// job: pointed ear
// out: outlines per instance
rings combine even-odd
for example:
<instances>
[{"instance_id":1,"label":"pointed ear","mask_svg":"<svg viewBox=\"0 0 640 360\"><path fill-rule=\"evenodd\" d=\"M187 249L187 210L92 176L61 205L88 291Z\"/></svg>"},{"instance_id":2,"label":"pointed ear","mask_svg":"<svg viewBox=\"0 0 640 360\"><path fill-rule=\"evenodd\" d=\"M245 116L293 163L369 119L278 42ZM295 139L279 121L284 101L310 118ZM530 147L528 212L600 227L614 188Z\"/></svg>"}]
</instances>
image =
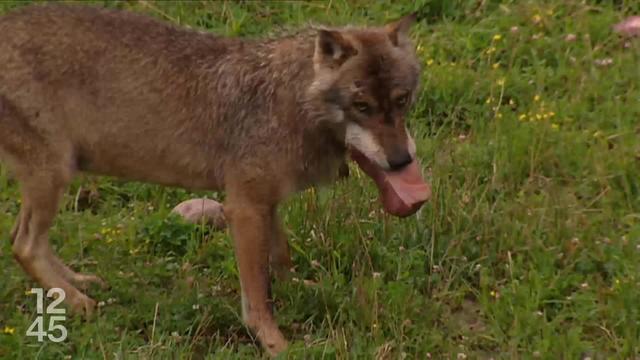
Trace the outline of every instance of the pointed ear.
<instances>
[{"instance_id":1,"label":"pointed ear","mask_svg":"<svg viewBox=\"0 0 640 360\"><path fill-rule=\"evenodd\" d=\"M351 42L343 36L340 32L335 30L319 29L316 39L316 43L314 57L314 64L319 67L338 67L344 63L349 58L357 53L357 51Z\"/></svg>"},{"instance_id":2,"label":"pointed ear","mask_svg":"<svg viewBox=\"0 0 640 360\"><path fill-rule=\"evenodd\" d=\"M416 22L417 16L416 12L411 14L407 15L398 20L386 25L385 29L393 45L398 46L401 40L408 37L410 28Z\"/></svg>"}]
</instances>

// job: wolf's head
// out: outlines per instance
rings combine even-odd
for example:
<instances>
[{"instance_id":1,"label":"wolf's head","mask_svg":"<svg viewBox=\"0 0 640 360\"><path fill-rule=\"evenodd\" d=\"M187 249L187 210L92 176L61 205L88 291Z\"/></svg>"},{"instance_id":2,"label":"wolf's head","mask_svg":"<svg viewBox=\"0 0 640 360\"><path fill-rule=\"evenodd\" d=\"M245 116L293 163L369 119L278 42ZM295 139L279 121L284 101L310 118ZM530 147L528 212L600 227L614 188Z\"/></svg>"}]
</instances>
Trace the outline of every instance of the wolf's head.
<instances>
[{"instance_id":1,"label":"wolf's head","mask_svg":"<svg viewBox=\"0 0 640 360\"><path fill-rule=\"evenodd\" d=\"M416 95L420 73L420 69L413 45L408 36L408 32L415 19L413 14L380 28L347 29L318 29L313 60L315 77L308 91L317 98L321 98L327 120L333 122L343 130L345 145L351 150L353 158L378 184L383 194L383 201L387 210L398 215L413 213L428 196L422 187L422 194L416 194L416 183L419 187L423 184L415 161L416 151L415 144L405 125L405 117ZM406 194L404 199L392 198L385 200L386 183L397 192ZM393 201L397 204L409 202L409 209L394 211ZM406 178L412 178L411 184L407 188ZM400 180L398 188L393 185L395 180Z\"/></svg>"},{"instance_id":2,"label":"wolf's head","mask_svg":"<svg viewBox=\"0 0 640 360\"><path fill-rule=\"evenodd\" d=\"M412 14L382 28L348 29L336 30L322 29L318 30L314 58L315 78L310 90L322 95L326 106L330 112L331 120L345 125L345 143L364 155L385 170L398 170L409 164L415 156L415 145L405 126L405 116L414 98L418 83L420 69L415 55L414 48L408 37L408 31L415 19Z\"/></svg>"}]
</instances>

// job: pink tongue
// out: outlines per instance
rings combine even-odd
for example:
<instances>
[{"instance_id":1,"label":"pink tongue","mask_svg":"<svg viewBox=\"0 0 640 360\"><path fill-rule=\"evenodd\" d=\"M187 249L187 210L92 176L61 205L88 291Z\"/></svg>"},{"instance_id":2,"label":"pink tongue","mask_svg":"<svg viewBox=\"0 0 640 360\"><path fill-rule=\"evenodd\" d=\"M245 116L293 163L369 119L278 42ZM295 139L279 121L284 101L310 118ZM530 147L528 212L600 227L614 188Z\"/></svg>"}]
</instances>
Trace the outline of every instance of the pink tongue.
<instances>
[{"instance_id":1,"label":"pink tongue","mask_svg":"<svg viewBox=\"0 0 640 360\"><path fill-rule=\"evenodd\" d=\"M351 155L365 173L371 177L375 182L380 192L380 197L384 207L387 212L395 216L404 217L414 214L431 195L431 190L428 184L426 184L422 177L419 165L416 160L399 171L384 171L358 151L352 150Z\"/></svg>"},{"instance_id":2,"label":"pink tongue","mask_svg":"<svg viewBox=\"0 0 640 360\"><path fill-rule=\"evenodd\" d=\"M397 172L383 172L386 181L387 181L398 197L404 204L411 205L419 203L421 204L430 198L430 188L424 181L421 176L417 162L414 161L405 168Z\"/></svg>"}]
</instances>

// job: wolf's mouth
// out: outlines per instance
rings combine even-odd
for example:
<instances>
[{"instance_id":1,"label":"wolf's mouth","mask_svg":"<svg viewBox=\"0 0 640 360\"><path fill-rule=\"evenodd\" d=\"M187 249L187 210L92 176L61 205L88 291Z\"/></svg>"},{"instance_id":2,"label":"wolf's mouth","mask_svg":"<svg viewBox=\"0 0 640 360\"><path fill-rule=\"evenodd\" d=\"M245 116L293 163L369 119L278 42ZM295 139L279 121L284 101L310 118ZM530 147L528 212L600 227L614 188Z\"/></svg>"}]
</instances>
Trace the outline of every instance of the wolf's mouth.
<instances>
[{"instance_id":1,"label":"wolf's mouth","mask_svg":"<svg viewBox=\"0 0 640 360\"><path fill-rule=\"evenodd\" d=\"M351 157L360 167L365 173L373 179L379 190L381 201L385 210L390 214L401 217L405 217L414 214L431 195L431 188L423 179L418 162L415 160L411 163L402 169L397 171L385 171L376 164L371 161L363 154L354 148L350 149Z\"/></svg>"}]
</instances>

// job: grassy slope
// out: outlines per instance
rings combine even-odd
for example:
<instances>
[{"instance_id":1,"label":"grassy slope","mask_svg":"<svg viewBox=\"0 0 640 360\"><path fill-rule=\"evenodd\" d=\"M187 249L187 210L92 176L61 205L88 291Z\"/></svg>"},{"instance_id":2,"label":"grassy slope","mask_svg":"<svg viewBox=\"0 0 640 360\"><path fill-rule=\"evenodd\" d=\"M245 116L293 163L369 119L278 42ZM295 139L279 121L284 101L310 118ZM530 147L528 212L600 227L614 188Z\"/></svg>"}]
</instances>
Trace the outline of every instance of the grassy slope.
<instances>
[{"instance_id":1,"label":"grassy slope","mask_svg":"<svg viewBox=\"0 0 640 360\"><path fill-rule=\"evenodd\" d=\"M430 171L436 196L417 216L402 221L381 214L371 182L356 173L346 183L296 196L281 209L288 225L299 281L274 285L278 319L292 342L290 358L425 358L430 354L435 358L523 358L575 359L583 356L631 358L639 352L640 244L639 41L626 50L610 26L625 14L640 12L637 1L618 1L618 7L574 0L520 1L499 5L494 1L418 1L413 5L337 1L329 3L134 3L108 3L185 24L234 35L259 35L308 22L377 24L421 7L428 20L414 29L424 67L423 91L411 119L425 168ZM107 291L90 290L92 296L107 303L94 321L67 320L70 338L62 344L40 343L23 335L35 316L34 298L24 295L31 285L11 257L8 241L0 242L0 358L156 358L253 358L262 356L241 324L237 275L229 235L185 225L166 215L171 206L194 195L185 191L105 179L83 178L70 189L51 235L58 252L77 269L101 274L113 288ZM3 168L0 174L0 233L6 239L19 205L16 186ZM613 65L599 68L593 61L612 57ZM1 333L5 326L15 328L14 335ZM86 200L87 189L100 195ZM569 33L578 35L575 41L564 41ZM2 2L2 11L18 4ZM317 285L306 286L302 279L313 280Z\"/></svg>"}]
</instances>

